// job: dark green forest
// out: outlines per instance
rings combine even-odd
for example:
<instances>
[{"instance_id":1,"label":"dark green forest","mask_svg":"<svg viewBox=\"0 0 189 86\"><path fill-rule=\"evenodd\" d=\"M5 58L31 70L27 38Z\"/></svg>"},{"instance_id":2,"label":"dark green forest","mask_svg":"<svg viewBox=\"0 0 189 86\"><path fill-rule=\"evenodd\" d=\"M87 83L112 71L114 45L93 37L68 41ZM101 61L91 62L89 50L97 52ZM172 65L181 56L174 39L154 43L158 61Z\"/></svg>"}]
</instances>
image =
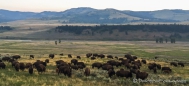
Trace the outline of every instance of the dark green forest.
<instances>
[{"instance_id":1,"label":"dark green forest","mask_svg":"<svg viewBox=\"0 0 189 86\"><path fill-rule=\"evenodd\" d=\"M9 31L14 29L9 26L0 26L0 33L4 32L5 31Z\"/></svg>"},{"instance_id":2,"label":"dark green forest","mask_svg":"<svg viewBox=\"0 0 189 86\"><path fill-rule=\"evenodd\" d=\"M102 32L107 31L111 32L116 29L117 30L121 31L119 32L135 31L142 30L140 31L147 32L170 32L181 33L185 33L189 32L189 25L173 24L156 24L152 25L148 24L141 24L139 25L104 25L88 26L74 26L68 25L62 26L58 26L55 28L55 32L61 33L64 32L68 32L77 34L81 34L82 31L86 29L91 29L93 33L94 32Z\"/></svg>"}]
</instances>

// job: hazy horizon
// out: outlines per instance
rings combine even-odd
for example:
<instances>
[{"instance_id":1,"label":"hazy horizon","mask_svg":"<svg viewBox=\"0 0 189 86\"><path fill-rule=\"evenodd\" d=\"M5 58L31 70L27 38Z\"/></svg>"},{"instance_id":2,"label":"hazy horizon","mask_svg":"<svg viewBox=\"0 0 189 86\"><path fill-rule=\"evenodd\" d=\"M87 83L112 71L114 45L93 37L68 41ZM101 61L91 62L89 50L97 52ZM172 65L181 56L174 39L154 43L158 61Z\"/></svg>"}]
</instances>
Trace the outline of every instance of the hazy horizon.
<instances>
[{"instance_id":1,"label":"hazy horizon","mask_svg":"<svg viewBox=\"0 0 189 86\"><path fill-rule=\"evenodd\" d=\"M88 0L44 0L46 1L38 0L1 0L0 7L0 9L15 11L32 12L38 12L49 11L53 11L57 12L64 11L68 9L82 7L88 7L96 9L102 9L111 8L119 10L123 10L140 11L151 11L167 9L176 9L189 10L189 5L187 5L188 0L174 0L170 1L166 0L149 0L151 1L145 0L131 0L133 1L127 0L118 0L114 1L100 0L94 0L96 1Z\"/></svg>"}]
</instances>

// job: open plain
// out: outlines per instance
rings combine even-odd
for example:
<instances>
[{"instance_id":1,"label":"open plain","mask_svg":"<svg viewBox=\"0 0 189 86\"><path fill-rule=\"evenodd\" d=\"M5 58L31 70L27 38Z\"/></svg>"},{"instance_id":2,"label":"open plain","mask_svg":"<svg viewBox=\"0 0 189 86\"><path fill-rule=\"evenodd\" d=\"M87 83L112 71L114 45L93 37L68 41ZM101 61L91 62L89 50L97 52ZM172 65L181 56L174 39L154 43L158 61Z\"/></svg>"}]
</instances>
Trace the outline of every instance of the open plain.
<instances>
[{"instance_id":1,"label":"open plain","mask_svg":"<svg viewBox=\"0 0 189 86\"><path fill-rule=\"evenodd\" d=\"M18 72L13 68L9 62L3 62L7 65L5 69L0 69L0 85L3 86L161 86L159 85L166 86L187 86L189 83L189 42L181 42L179 41L174 44L169 43L171 42L159 44L154 41L81 41L63 40L55 46L55 40L0 40L0 50L1 58L5 56L19 55L22 57L17 61L26 63L30 62L33 63L37 60L45 61L45 59L49 59L50 63L47 63L46 70L44 73L40 74L39 75L36 69L34 69L34 74L29 74L27 69ZM109 60L112 60L106 57L101 59L102 58L98 58L92 61L90 58L86 58L86 53L93 53L104 54L105 56L109 55L116 56L123 59L125 54L130 54L133 56L137 56L139 60L143 59L147 60L147 64L142 64L140 70L149 73L147 80L165 80L159 82L133 82L133 79L135 79L135 73L132 78L118 77L115 74L111 79L108 75L107 71L101 69L92 68L92 63L97 62L105 63ZM76 59L81 62L84 62L88 68L90 68L91 73L87 78L84 74L84 69L74 70L72 68L72 76L68 77L62 74L58 75L56 72L56 65L55 61L60 60L70 63L71 59ZM148 68L148 63L152 63L154 62L160 64L163 66L170 67L173 71L169 74L162 73L161 70L157 70L157 74L155 74L150 70ZM185 67L179 67L181 66L175 67L170 65L170 62L183 62L185 65ZM117 71L121 68L128 70L124 65L118 67L114 67L115 71ZM48 54L55 54L54 60L49 58ZM165 82L166 80L176 80L181 82ZM35 55L34 59L30 59L28 55ZM68 58L68 54L72 54L73 58ZM81 59L77 59L76 56L81 56ZM61 56L58 54L62 53L65 55ZM154 59L154 57L158 57L158 59ZM114 60L121 62L114 58Z\"/></svg>"}]
</instances>

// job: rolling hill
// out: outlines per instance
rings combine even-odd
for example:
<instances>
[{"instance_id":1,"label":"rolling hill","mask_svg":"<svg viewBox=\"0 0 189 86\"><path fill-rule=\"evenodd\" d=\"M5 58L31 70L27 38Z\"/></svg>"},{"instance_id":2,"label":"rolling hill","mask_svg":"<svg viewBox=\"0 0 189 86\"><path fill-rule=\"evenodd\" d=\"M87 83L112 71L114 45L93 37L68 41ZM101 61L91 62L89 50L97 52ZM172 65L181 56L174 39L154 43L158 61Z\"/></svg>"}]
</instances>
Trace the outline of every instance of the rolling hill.
<instances>
[{"instance_id":1,"label":"rolling hill","mask_svg":"<svg viewBox=\"0 0 189 86\"><path fill-rule=\"evenodd\" d=\"M18 11L0 10L0 22L5 22L19 20L31 19L46 20L57 20L61 23L86 23L105 24L120 24L136 22L180 22L189 21L189 12L188 10L174 9L168 9L153 11L137 11L119 10L109 8L105 9L96 9L88 7L80 7L78 8L72 8L64 11L58 12L46 11L38 13L32 12L22 12Z\"/></svg>"}]
</instances>

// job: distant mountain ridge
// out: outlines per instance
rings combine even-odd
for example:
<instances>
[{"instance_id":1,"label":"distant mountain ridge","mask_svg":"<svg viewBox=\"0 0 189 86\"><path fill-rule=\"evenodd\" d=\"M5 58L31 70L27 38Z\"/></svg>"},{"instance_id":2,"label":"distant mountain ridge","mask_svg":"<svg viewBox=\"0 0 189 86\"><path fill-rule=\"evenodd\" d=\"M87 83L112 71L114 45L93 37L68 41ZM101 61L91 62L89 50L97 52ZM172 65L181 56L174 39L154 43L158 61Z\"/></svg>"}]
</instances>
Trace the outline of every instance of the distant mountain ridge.
<instances>
[{"instance_id":1,"label":"distant mountain ridge","mask_svg":"<svg viewBox=\"0 0 189 86\"><path fill-rule=\"evenodd\" d=\"M38 13L32 12L26 12L14 11L4 10L0 9L0 22L5 22L18 20L22 20L29 19L33 18L41 20L58 20L63 23L87 23L106 24L111 23L116 24L120 24L134 22L178 22L189 21L189 10L174 9L172 10L167 9L154 11L138 11L118 10L109 8L105 9L96 9L88 7L80 7L78 8L72 8L64 11L58 12L46 11Z\"/></svg>"}]
</instances>

